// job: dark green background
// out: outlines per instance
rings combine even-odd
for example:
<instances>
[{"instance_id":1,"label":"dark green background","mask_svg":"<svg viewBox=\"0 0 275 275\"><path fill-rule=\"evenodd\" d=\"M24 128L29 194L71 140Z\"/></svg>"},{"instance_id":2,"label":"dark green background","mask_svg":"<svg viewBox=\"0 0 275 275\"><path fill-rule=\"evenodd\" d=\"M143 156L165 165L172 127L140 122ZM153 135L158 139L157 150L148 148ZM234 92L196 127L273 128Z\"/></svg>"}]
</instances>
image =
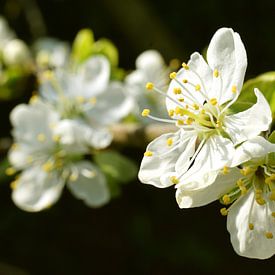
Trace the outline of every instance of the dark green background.
<instances>
[{"instance_id":1,"label":"dark green background","mask_svg":"<svg viewBox=\"0 0 275 275\"><path fill-rule=\"evenodd\" d=\"M0 184L0 274L144 274L273 274L275 270L275 262L274 258L265 261L251 260L237 256L232 249L226 227L226 219L219 214L220 204L216 203L197 209L180 210L175 202L173 188L162 190L136 182L124 186L122 196L101 209L89 209L70 195L66 189L61 199L54 207L41 213L31 214L20 211L11 202L8 181ZM231 27L240 34L247 50L249 63L247 79L267 71L275 70L275 1L233 1L211 0L206 1L122 0L101 0L95 1L73 0L45 0L38 3L47 28L47 34L71 42L80 28L89 27L93 29L96 38L109 37L117 46L120 53L120 66L127 69L133 69L136 56L145 49L152 48L159 49L167 61L175 57L183 61L194 51L201 51L206 47L215 31L222 26ZM19 37L30 43L39 33L32 34L24 10L31 1L25 0L16 0L6 1L0 0L0 12L6 16ZM8 114L11 109L17 102L1 103L1 136L7 136L9 131ZM135 148L126 148L122 151L138 163L142 155L142 150ZM37 24L34 19L31 24Z\"/></svg>"}]
</instances>

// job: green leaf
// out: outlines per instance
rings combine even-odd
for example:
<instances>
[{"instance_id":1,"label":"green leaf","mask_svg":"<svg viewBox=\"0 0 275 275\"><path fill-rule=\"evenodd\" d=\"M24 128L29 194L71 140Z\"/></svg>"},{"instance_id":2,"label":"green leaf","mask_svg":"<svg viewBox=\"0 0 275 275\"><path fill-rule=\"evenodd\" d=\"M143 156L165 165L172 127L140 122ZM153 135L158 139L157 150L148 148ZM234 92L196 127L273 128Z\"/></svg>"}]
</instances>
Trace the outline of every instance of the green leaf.
<instances>
[{"instance_id":1,"label":"green leaf","mask_svg":"<svg viewBox=\"0 0 275 275\"><path fill-rule=\"evenodd\" d=\"M80 63L84 61L92 55L94 44L94 36L92 30L88 29L81 29L77 34L74 40L72 47L72 57L75 62Z\"/></svg>"},{"instance_id":2,"label":"green leaf","mask_svg":"<svg viewBox=\"0 0 275 275\"><path fill-rule=\"evenodd\" d=\"M273 131L269 136L268 138L269 142L274 143L275 143L275 131Z\"/></svg>"},{"instance_id":3,"label":"green leaf","mask_svg":"<svg viewBox=\"0 0 275 275\"><path fill-rule=\"evenodd\" d=\"M109 40L105 38L102 38L94 43L93 50L93 54L101 54L107 57L113 67L118 67L119 57L118 51L115 45Z\"/></svg>"},{"instance_id":4,"label":"green leaf","mask_svg":"<svg viewBox=\"0 0 275 275\"><path fill-rule=\"evenodd\" d=\"M253 105L256 101L256 97L254 93L254 88L257 88L263 93L270 105L272 112L275 113L275 72L267 72L247 81L243 86L242 92L241 93L237 101L232 107L231 109L238 112L246 109Z\"/></svg>"},{"instance_id":5,"label":"green leaf","mask_svg":"<svg viewBox=\"0 0 275 275\"><path fill-rule=\"evenodd\" d=\"M97 164L101 169L102 171L110 181L120 183L127 183L136 177L137 173L137 167L135 163L117 152L109 150L107 151L101 152L95 155L94 159Z\"/></svg>"}]
</instances>

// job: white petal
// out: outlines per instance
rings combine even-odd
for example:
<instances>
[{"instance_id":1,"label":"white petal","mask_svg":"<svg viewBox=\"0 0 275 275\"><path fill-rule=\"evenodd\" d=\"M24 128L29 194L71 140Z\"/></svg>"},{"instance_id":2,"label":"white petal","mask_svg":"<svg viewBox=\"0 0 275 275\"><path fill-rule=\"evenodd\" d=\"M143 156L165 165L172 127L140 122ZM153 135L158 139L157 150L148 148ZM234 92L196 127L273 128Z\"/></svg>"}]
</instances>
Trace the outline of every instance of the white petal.
<instances>
[{"instance_id":1,"label":"white petal","mask_svg":"<svg viewBox=\"0 0 275 275\"><path fill-rule=\"evenodd\" d=\"M254 191L251 189L248 194L242 197L233 204L230 208L227 221L227 228L231 236L231 242L235 250L239 255L250 258L266 259L275 254L275 239L268 239L264 236L266 232L272 232L275 237L275 227L274 218L271 214L274 209L274 202L268 201L266 205L260 205L254 201ZM251 222L254 226L253 230L248 229Z\"/></svg>"},{"instance_id":2,"label":"white petal","mask_svg":"<svg viewBox=\"0 0 275 275\"><path fill-rule=\"evenodd\" d=\"M63 178L59 177L57 173L45 173L41 168L36 166L28 169L23 172L18 180L16 187L13 191L12 198L15 204L20 208L26 211L33 212L37 212L49 207L56 202L59 198L64 185Z\"/></svg>"},{"instance_id":3,"label":"white petal","mask_svg":"<svg viewBox=\"0 0 275 275\"><path fill-rule=\"evenodd\" d=\"M257 102L252 107L247 110L233 115L227 116L224 119L224 124L226 128L225 130L230 136L235 145L240 143L248 139L250 139L258 135L263 131L268 130L270 125L272 121L272 116L270 108L268 103L262 93L256 88L254 91L257 98Z\"/></svg>"},{"instance_id":4,"label":"white petal","mask_svg":"<svg viewBox=\"0 0 275 275\"><path fill-rule=\"evenodd\" d=\"M96 105L87 113L91 120L97 122L99 126L109 125L120 120L124 117L129 114L133 107L133 103L132 98L126 95L125 91L125 87L121 83L117 82L112 82L108 87L106 91L97 97Z\"/></svg>"},{"instance_id":5,"label":"white petal","mask_svg":"<svg viewBox=\"0 0 275 275\"><path fill-rule=\"evenodd\" d=\"M187 162L194 152L190 151L189 147L195 148L192 146L196 139L196 133L192 132L183 132L180 130L175 133L164 134L153 141L148 145L146 150L151 152L154 154L151 156L144 156L141 165L139 173L139 177L140 181L144 183L153 185L157 187L162 188L170 186L173 184L170 180L165 179L164 175L171 172L175 172L175 166L177 161L183 152L186 150L190 152L190 155L186 155L186 160ZM167 139L170 138L173 140L173 144L170 146L167 145ZM183 158L181 161L184 162Z\"/></svg>"},{"instance_id":6,"label":"white petal","mask_svg":"<svg viewBox=\"0 0 275 275\"><path fill-rule=\"evenodd\" d=\"M110 193L107 185L105 176L102 173L96 166L87 161L82 161L73 166L78 170L78 178L74 181L69 180L67 184L68 187L75 197L79 199L83 200L86 205L92 207L98 207L102 206L107 203L110 199Z\"/></svg>"},{"instance_id":7,"label":"white petal","mask_svg":"<svg viewBox=\"0 0 275 275\"><path fill-rule=\"evenodd\" d=\"M176 199L180 208L184 208L197 207L205 205L210 203L218 199L223 195L228 192L236 185L236 181L240 178L240 174L239 169L231 169L229 174L225 175L221 174L216 178L218 171L211 172L206 175L207 177L206 181L209 182L216 180L212 183L207 185L200 188L195 189L191 189L186 185L186 189L184 184L177 188L176 195ZM190 184L194 186L199 184Z\"/></svg>"},{"instance_id":8,"label":"white petal","mask_svg":"<svg viewBox=\"0 0 275 275\"><path fill-rule=\"evenodd\" d=\"M234 157L230 166L233 167L240 165L240 164L250 160L250 159L261 158L267 155L268 153L275 152L275 144L271 143L264 138L260 136L251 139L243 143L236 149Z\"/></svg>"},{"instance_id":9,"label":"white petal","mask_svg":"<svg viewBox=\"0 0 275 275\"><path fill-rule=\"evenodd\" d=\"M163 68L165 64L163 59L159 52L155 50L148 50L146 51L145 51L139 55L136 61L136 65L137 69L144 71L157 70Z\"/></svg>"},{"instance_id":10,"label":"white petal","mask_svg":"<svg viewBox=\"0 0 275 275\"><path fill-rule=\"evenodd\" d=\"M233 98L232 87L234 84L239 92L241 90L247 65L247 58L245 49L240 37L239 34L228 28L220 28L214 35L209 45L207 53L207 57L208 63L213 71L214 70L217 69L222 80L222 89L219 90L219 96L216 97L219 98L219 104L222 104L227 101Z\"/></svg>"}]
</instances>

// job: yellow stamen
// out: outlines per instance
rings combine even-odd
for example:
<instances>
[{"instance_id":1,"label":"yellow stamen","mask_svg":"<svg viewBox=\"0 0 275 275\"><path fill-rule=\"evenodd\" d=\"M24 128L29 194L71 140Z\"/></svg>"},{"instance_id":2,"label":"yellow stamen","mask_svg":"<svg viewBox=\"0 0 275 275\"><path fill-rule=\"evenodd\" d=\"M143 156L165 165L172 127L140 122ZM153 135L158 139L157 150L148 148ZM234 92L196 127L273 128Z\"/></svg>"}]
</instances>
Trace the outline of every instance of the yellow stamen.
<instances>
[{"instance_id":1,"label":"yellow stamen","mask_svg":"<svg viewBox=\"0 0 275 275\"><path fill-rule=\"evenodd\" d=\"M211 98L209 102L210 102L211 105L215 106L217 103L217 99L215 98Z\"/></svg>"},{"instance_id":2,"label":"yellow stamen","mask_svg":"<svg viewBox=\"0 0 275 275\"><path fill-rule=\"evenodd\" d=\"M245 176L247 176L249 174L253 171L249 166L244 166L246 167L242 167L244 168L240 170L240 173Z\"/></svg>"},{"instance_id":3,"label":"yellow stamen","mask_svg":"<svg viewBox=\"0 0 275 275\"><path fill-rule=\"evenodd\" d=\"M16 189L16 188L18 184L18 180L15 180L10 183L10 187L12 190Z\"/></svg>"},{"instance_id":4,"label":"yellow stamen","mask_svg":"<svg viewBox=\"0 0 275 275\"><path fill-rule=\"evenodd\" d=\"M177 125L179 126L184 125L184 121L180 119L181 120L177 120Z\"/></svg>"},{"instance_id":5,"label":"yellow stamen","mask_svg":"<svg viewBox=\"0 0 275 275\"><path fill-rule=\"evenodd\" d=\"M218 76L219 78L219 72L216 68L213 73L213 76L217 78Z\"/></svg>"},{"instance_id":6,"label":"yellow stamen","mask_svg":"<svg viewBox=\"0 0 275 275\"><path fill-rule=\"evenodd\" d=\"M176 176L171 176L170 179L173 184L178 184L179 182L179 181Z\"/></svg>"},{"instance_id":7,"label":"yellow stamen","mask_svg":"<svg viewBox=\"0 0 275 275\"><path fill-rule=\"evenodd\" d=\"M184 84L188 83L188 80L187 79L183 79L182 81Z\"/></svg>"},{"instance_id":8,"label":"yellow stamen","mask_svg":"<svg viewBox=\"0 0 275 275\"><path fill-rule=\"evenodd\" d=\"M170 72L170 79L175 79L177 75L176 72L172 72L171 74Z\"/></svg>"},{"instance_id":9,"label":"yellow stamen","mask_svg":"<svg viewBox=\"0 0 275 275\"><path fill-rule=\"evenodd\" d=\"M182 67L186 70L189 70L189 66L185 63L182 63Z\"/></svg>"},{"instance_id":10,"label":"yellow stamen","mask_svg":"<svg viewBox=\"0 0 275 275\"><path fill-rule=\"evenodd\" d=\"M264 205L266 202L261 196L260 198L256 198L256 202L260 205Z\"/></svg>"},{"instance_id":11,"label":"yellow stamen","mask_svg":"<svg viewBox=\"0 0 275 275\"><path fill-rule=\"evenodd\" d=\"M173 90L173 93L176 94L181 94L182 90L181 92L181 88L177 87L176 86Z\"/></svg>"},{"instance_id":12,"label":"yellow stamen","mask_svg":"<svg viewBox=\"0 0 275 275\"><path fill-rule=\"evenodd\" d=\"M54 73L52 71L48 70L47 69L44 73L43 71L43 75L42 75L44 79L49 80L50 80L54 77Z\"/></svg>"},{"instance_id":13,"label":"yellow stamen","mask_svg":"<svg viewBox=\"0 0 275 275\"><path fill-rule=\"evenodd\" d=\"M144 154L144 156L149 157L153 156L153 152L149 151L146 151Z\"/></svg>"},{"instance_id":14,"label":"yellow stamen","mask_svg":"<svg viewBox=\"0 0 275 275\"><path fill-rule=\"evenodd\" d=\"M69 178L69 180L75 182L78 178L78 174L74 173L72 173Z\"/></svg>"},{"instance_id":15,"label":"yellow stamen","mask_svg":"<svg viewBox=\"0 0 275 275\"><path fill-rule=\"evenodd\" d=\"M273 237L273 236L272 232L267 232L266 231L265 236L267 239L272 239Z\"/></svg>"},{"instance_id":16,"label":"yellow stamen","mask_svg":"<svg viewBox=\"0 0 275 275\"><path fill-rule=\"evenodd\" d=\"M173 140L170 136L170 138L168 138L166 142L167 144L167 146L172 146L173 142Z\"/></svg>"},{"instance_id":17,"label":"yellow stamen","mask_svg":"<svg viewBox=\"0 0 275 275\"><path fill-rule=\"evenodd\" d=\"M150 113L150 109L144 109L141 114L143 117L147 117Z\"/></svg>"},{"instance_id":18,"label":"yellow stamen","mask_svg":"<svg viewBox=\"0 0 275 275\"><path fill-rule=\"evenodd\" d=\"M238 179L236 183L238 187L240 187L244 185L243 181L244 180L240 179L239 180Z\"/></svg>"},{"instance_id":19,"label":"yellow stamen","mask_svg":"<svg viewBox=\"0 0 275 275\"><path fill-rule=\"evenodd\" d=\"M38 96L37 94L33 94L30 99L29 102L31 104L33 104L37 102L39 97Z\"/></svg>"},{"instance_id":20,"label":"yellow stamen","mask_svg":"<svg viewBox=\"0 0 275 275\"><path fill-rule=\"evenodd\" d=\"M220 211L221 215L223 216L227 216L228 212L229 211L225 208L221 208Z\"/></svg>"},{"instance_id":21,"label":"yellow stamen","mask_svg":"<svg viewBox=\"0 0 275 275\"><path fill-rule=\"evenodd\" d=\"M181 108L177 106L175 109L175 113L176 115L180 115L183 116L184 114L184 109Z\"/></svg>"},{"instance_id":22,"label":"yellow stamen","mask_svg":"<svg viewBox=\"0 0 275 275\"><path fill-rule=\"evenodd\" d=\"M244 195L247 193L247 188L245 186L241 186L239 187L241 191L241 194Z\"/></svg>"},{"instance_id":23,"label":"yellow stamen","mask_svg":"<svg viewBox=\"0 0 275 275\"><path fill-rule=\"evenodd\" d=\"M200 107L196 104L193 104L193 108L196 110L200 109L198 108Z\"/></svg>"},{"instance_id":24,"label":"yellow stamen","mask_svg":"<svg viewBox=\"0 0 275 275\"><path fill-rule=\"evenodd\" d=\"M15 174L16 173L16 169L12 167L8 167L5 171L5 174L9 176L11 176Z\"/></svg>"},{"instance_id":25,"label":"yellow stamen","mask_svg":"<svg viewBox=\"0 0 275 275\"><path fill-rule=\"evenodd\" d=\"M39 142L43 142L47 139L46 138L45 134L41 133L37 135L37 139Z\"/></svg>"},{"instance_id":26,"label":"yellow stamen","mask_svg":"<svg viewBox=\"0 0 275 275\"><path fill-rule=\"evenodd\" d=\"M254 228L254 224L253 223L249 223L248 227L249 227L250 230L253 230Z\"/></svg>"},{"instance_id":27,"label":"yellow stamen","mask_svg":"<svg viewBox=\"0 0 275 275\"><path fill-rule=\"evenodd\" d=\"M237 91L237 86L235 85L233 85L231 89L232 93L236 93Z\"/></svg>"},{"instance_id":28,"label":"yellow stamen","mask_svg":"<svg viewBox=\"0 0 275 275\"><path fill-rule=\"evenodd\" d=\"M42 169L46 172L49 172L53 170L54 169L54 165L53 162L49 161L48 161L42 165Z\"/></svg>"},{"instance_id":29,"label":"yellow stamen","mask_svg":"<svg viewBox=\"0 0 275 275\"><path fill-rule=\"evenodd\" d=\"M226 175L229 173L229 169L228 166L224 166L222 172L225 176Z\"/></svg>"},{"instance_id":30,"label":"yellow stamen","mask_svg":"<svg viewBox=\"0 0 275 275\"><path fill-rule=\"evenodd\" d=\"M200 91L201 89L201 87L198 83L195 87L196 92L197 91Z\"/></svg>"},{"instance_id":31,"label":"yellow stamen","mask_svg":"<svg viewBox=\"0 0 275 275\"><path fill-rule=\"evenodd\" d=\"M179 98L178 101L180 102L184 102L184 98Z\"/></svg>"},{"instance_id":32,"label":"yellow stamen","mask_svg":"<svg viewBox=\"0 0 275 275\"><path fill-rule=\"evenodd\" d=\"M271 216L272 214L272 218L273 216L275 219L275 212L272 212Z\"/></svg>"},{"instance_id":33,"label":"yellow stamen","mask_svg":"<svg viewBox=\"0 0 275 275\"><path fill-rule=\"evenodd\" d=\"M176 112L172 109L168 111L168 114L171 118L174 114Z\"/></svg>"},{"instance_id":34,"label":"yellow stamen","mask_svg":"<svg viewBox=\"0 0 275 275\"><path fill-rule=\"evenodd\" d=\"M189 116L186 120L186 124L189 125L190 125L195 121L191 118Z\"/></svg>"},{"instance_id":35,"label":"yellow stamen","mask_svg":"<svg viewBox=\"0 0 275 275\"><path fill-rule=\"evenodd\" d=\"M148 82L145 87L146 87L147 90L152 90L154 88L154 84L152 82Z\"/></svg>"},{"instance_id":36,"label":"yellow stamen","mask_svg":"<svg viewBox=\"0 0 275 275\"><path fill-rule=\"evenodd\" d=\"M225 205L226 203L226 205L229 204L230 204L231 200L229 195L225 194L222 198L222 199Z\"/></svg>"}]
</instances>

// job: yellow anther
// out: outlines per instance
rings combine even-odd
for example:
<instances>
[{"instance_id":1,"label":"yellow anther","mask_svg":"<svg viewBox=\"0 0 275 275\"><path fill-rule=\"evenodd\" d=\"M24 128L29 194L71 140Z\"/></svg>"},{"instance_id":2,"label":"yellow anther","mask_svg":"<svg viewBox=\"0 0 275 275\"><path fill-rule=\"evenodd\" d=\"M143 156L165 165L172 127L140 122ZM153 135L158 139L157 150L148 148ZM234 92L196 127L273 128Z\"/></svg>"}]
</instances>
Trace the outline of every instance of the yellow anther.
<instances>
[{"instance_id":1,"label":"yellow anther","mask_svg":"<svg viewBox=\"0 0 275 275\"><path fill-rule=\"evenodd\" d=\"M189 116L186 120L186 124L189 125L190 125L195 121L191 118Z\"/></svg>"},{"instance_id":2,"label":"yellow anther","mask_svg":"<svg viewBox=\"0 0 275 275\"><path fill-rule=\"evenodd\" d=\"M54 142L59 142L61 138L61 136L59 135L53 135L52 138Z\"/></svg>"},{"instance_id":3,"label":"yellow anther","mask_svg":"<svg viewBox=\"0 0 275 275\"><path fill-rule=\"evenodd\" d=\"M9 176L11 176L15 174L16 173L16 169L12 167L8 167L5 171L5 174Z\"/></svg>"},{"instance_id":4,"label":"yellow anther","mask_svg":"<svg viewBox=\"0 0 275 275\"><path fill-rule=\"evenodd\" d=\"M201 114L205 114L205 110L203 108L200 113Z\"/></svg>"},{"instance_id":5,"label":"yellow anther","mask_svg":"<svg viewBox=\"0 0 275 275\"><path fill-rule=\"evenodd\" d=\"M172 109L168 111L168 114L171 118L174 114L176 112Z\"/></svg>"},{"instance_id":6,"label":"yellow anther","mask_svg":"<svg viewBox=\"0 0 275 275\"><path fill-rule=\"evenodd\" d=\"M148 82L145 87L146 87L147 90L152 90L154 88L154 84L152 82Z\"/></svg>"},{"instance_id":7,"label":"yellow anther","mask_svg":"<svg viewBox=\"0 0 275 275\"><path fill-rule=\"evenodd\" d=\"M273 237L273 233L271 232L267 232L266 231L265 236L267 239L272 239Z\"/></svg>"},{"instance_id":8,"label":"yellow anther","mask_svg":"<svg viewBox=\"0 0 275 275\"><path fill-rule=\"evenodd\" d=\"M217 103L217 99L215 98L211 98L209 101L211 105L215 106Z\"/></svg>"},{"instance_id":9,"label":"yellow anther","mask_svg":"<svg viewBox=\"0 0 275 275\"><path fill-rule=\"evenodd\" d=\"M45 134L41 133L40 132L37 136L37 140L40 142L44 142L46 139L46 138Z\"/></svg>"},{"instance_id":10,"label":"yellow anther","mask_svg":"<svg viewBox=\"0 0 275 275\"><path fill-rule=\"evenodd\" d=\"M184 121L180 119L181 120L177 120L177 125L180 126L184 125Z\"/></svg>"},{"instance_id":11,"label":"yellow anther","mask_svg":"<svg viewBox=\"0 0 275 275\"><path fill-rule=\"evenodd\" d=\"M177 106L175 109L175 113L176 115L180 115L183 116L184 114L184 109L181 108Z\"/></svg>"},{"instance_id":12,"label":"yellow anther","mask_svg":"<svg viewBox=\"0 0 275 275\"><path fill-rule=\"evenodd\" d=\"M237 91L237 86L235 85L233 85L231 89L232 93L236 93Z\"/></svg>"},{"instance_id":13,"label":"yellow anther","mask_svg":"<svg viewBox=\"0 0 275 275\"><path fill-rule=\"evenodd\" d=\"M247 188L245 186L241 186L239 187L241 191L241 194L244 195L247 193Z\"/></svg>"},{"instance_id":14,"label":"yellow anther","mask_svg":"<svg viewBox=\"0 0 275 275\"><path fill-rule=\"evenodd\" d=\"M179 98L178 101L180 102L184 102L184 98Z\"/></svg>"},{"instance_id":15,"label":"yellow anther","mask_svg":"<svg viewBox=\"0 0 275 275\"><path fill-rule=\"evenodd\" d=\"M249 174L253 171L249 166L244 166L246 167L242 167L244 168L240 170L240 173L245 176L247 176Z\"/></svg>"},{"instance_id":16,"label":"yellow anther","mask_svg":"<svg viewBox=\"0 0 275 275\"><path fill-rule=\"evenodd\" d=\"M150 109L144 109L141 114L143 117L147 117L150 113Z\"/></svg>"},{"instance_id":17,"label":"yellow anther","mask_svg":"<svg viewBox=\"0 0 275 275\"><path fill-rule=\"evenodd\" d=\"M149 157L153 156L153 152L149 151L146 151L144 154L144 156Z\"/></svg>"},{"instance_id":18,"label":"yellow anther","mask_svg":"<svg viewBox=\"0 0 275 275\"><path fill-rule=\"evenodd\" d=\"M172 72L171 74L170 72L170 79L175 79L177 75L176 72Z\"/></svg>"},{"instance_id":19,"label":"yellow anther","mask_svg":"<svg viewBox=\"0 0 275 275\"><path fill-rule=\"evenodd\" d=\"M33 104L37 102L39 97L38 96L37 94L33 94L30 99L29 102L31 104Z\"/></svg>"},{"instance_id":20,"label":"yellow anther","mask_svg":"<svg viewBox=\"0 0 275 275\"><path fill-rule=\"evenodd\" d=\"M262 197L260 198L256 198L256 202L260 205L262 205L266 204L266 202Z\"/></svg>"},{"instance_id":21,"label":"yellow anther","mask_svg":"<svg viewBox=\"0 0 275 275\"><path fill-rule=\"evenodd\" d=\"M273 212L271 213L272 217L274 217L275 219L275 212Z\"/></svg>"},{"instance_id":22,"label":"yellow anther","mask_svg":"<svg viewBox=\"0 0 275 275\"><path fill-rule=\"evenodd\" d=\"M167 146L172 146L173 142L173 139L171 137L166 140Z\"/></svg>"},{"instance_id":23,"label":"yellow anther","mask_svg":"<svg viewBox=\"0 0 275 275\"><path fill-rule=\"evenodd\" d=\"M188 80L187 79L183 79L182 81L184 84L188 83Z\"/></svg>"},{"instance_id":24,"label":"yellow anther","mask_svg":"<svg viewBox=\"0 0 275 275\"><path fill-rule=\"evenodd\" d=\"M230 204L231 200L229 195L225 194L222 198L222 199L225 205L226 203L226 205L229 204Z\"/></svg>"},{"instance_id":25,"label":"yellow anther","mask_svg":"<svg viewBox=\"0 0 275 275\"><path fill-rule=\"evenodd\" d=\"M76 96L75 98L78 103L83 104L85 102L85 98L82 96Z\"/></svg>"},{"instance_id":26,"label":"yellow anther","mask_svg":"<svg viewBox=\"0 0 275 275\"><path fill-rule=\"evenodd\" d=\"M193 104L193 108L196 110L200 109L198 108L200 107L196 104Z\"/></svg>"},{"instance_id":27,"label":"yellow anther","mask_svg":"<svg viewBox=\"0 0 275 275\"><path fill-rule=\"evenodd\" d=\"M43 75L42 75L44 79L49 80L51 80L53 78L54 74L52 71L48 70L47 69L44 73L43 71Z\"/></svg>"},{"instance_id":28,"label":"yellow anther","mask_svg":"<svg viewBox=\"0 0 275 275\"><path fill-rule=\"evenodd\" d=\"M256 189L255 191L256 195L259 194L261 195L263 192L261 189Z\"/></svg>"},{"instance_id":29,"label":"yellow anther","mask_svg":"<svg viewBox=\"0 0 275 275\"><path fill-rule=\"evenodd\" d=\"M254 228L254 224L253 223L249 223L248 227L249 227L250 230L253 230Z\"/></svg>"},{"instance_id":30,"label":"yellow anther","mask_svg":"<svg viewBox=\"0 0 275 275\"><path fill-rule=\"evenodd\" d=\"M94 103L95 105L97 101L96 97L92 97L89 99L89 103L94 105Z\"/></svg>"},{"instance_id":31,"label":"yellow anther","mask_svg":"<svg viewBox=\"0 0 275 275\"><path fill-rule=\"evenodd\" d=\"M240 187L244 185L244 183L242 179L238 179L236 183L237 186Z\"/></svg>"},{"instance_id":32,"label":"yellow anther","mask_svg":"<svg viewBox=\"0 0 275 275\"><path fill-rule=\"evenodd\" d=\"M185 63L182 63L182 67L186 70L189 70L189 66Z\"/></svg>"},{"instance_id":33,"label":"yellow anther","mask_svg":"<svg viewBox=\"0 0 275 275\"><path fill-rule=\"evenodd\" d=\"M275 190L273 190L269 196L269 199L273 201L275 201Z\"/></svg>"},{"instance_id":34,"label":"yellow anther","mask_svg":"<svg viewBox=\"0 0 275 275\"><path fill-rule=\"evenodd\" d=\"M15 143L14 142L11 146L11 149L14 150L18 149L19 148L19 144Z\"/></svg>"},{"instance_id":35,"label":"yellow anther","mask_svg":"<svg viewBox=\"0 0 275 275\"><path fill-rule=\"evenodd\" d=\"M217 127L221 127L222 126L222 122L218 120L217 119L216 126Z\"/></svg>"},{"instance_id":36,"label":"yellow anther","mask_svg":"<svg viewBox=\"0 0 275 275\"><path fill-rule=\"evenodd\" d=\"M170 179L173 184L178 184L179 182L179 181L176 176L171 176Z\"/></svg>"},{"instance_id":37,"label":"yellow anther","mask_svg":"<svg viewBox=\"0 0 275 275\"><path fill-rule=\"evenodd\" d=\"M188 109L189 107L190 106L186 104L185 108Z\"/></svg>"},{"instance_id":38,"label":"yellow anther","mask_svg":"<svg viewBox=\"0 0 275 275\"><path fill-rule=\"evenodd\" d=\"M178 59L174 58L175 59L170 60L169 65L170 68L178 69L180 65L180 61Z\"/></svg>"},{"instance_id":39,"label":"yellow anther","mask_svg":"<svg viewBox=\"0 0 275 275\"><path fill-rule=\"evenodd\" d=\"M225 176L226 175L229 173L229 167L228 166L224 166L222 172Z\"/></svg>"},{"instance_id":40,"label":"yellow anther","mask_svg":"<svg viewBox=\"0 0 275 275\"><path fill-rule=\"evenodd\" d=\"M15 180L10 183L10 188L14 190L14 188L15 190L18 185L18 180Z\"/></svg>"},{"instance_id":41,"label":"yellow anther","mask_svg":"<svg viewBox=\"0 0 275 275\"><path fill-rule=\"evenodd\" d=\"M219 78L219 72L216 68L213 72L213 76L217 78L218 76Z\"/></svg>"},{"instance_id":42,"label":"yellow anther","mask_svg":"<svg viewBox=\"0 0 275 275\"><path fill-rule=\"evenodd\" d=\"M77 181L78 177L79 177L77 173L72 173L69 178L69 180L74 182Z\"/></svg>"},{"instance_id":43,"label":"yellow anther","mask_svg":"<svg viewBox=\"0 0 275 275\"><path fill-rule=\"evenodd\" d=\"M228 214L228 210L226 208L222 208L221 207L220 212L222 216L227 216Z\"/></svg>"},{"instance_id":44,"label":"yellow anther","mask_svg":"<svg viewBox=\"0 0 275 275\"><path fill-rule=\"evenodd\" d=\"M42 165L42 169L46 172L49 172L53 170L54 166L53 162L49 161L48 161Z\"/></svg>"},{"instance_id":45,"label":"yellow anther","mask_svg":"<svg viewBox=\"0 0 275 275\"><path fill-rule=\"evenodd\" d=\"M200 91L201 89L201 88L200 84L196 84L198 85L195 85L195 89L196 91Z\"/></svg>"},{"instance_id":46,"label":"yellow anther","mask_svg":"<svg viewBox=\"0 0 275 275\"><path fill-rule=\"evenodd\" d=\"M177 87L176 87L173 89L173 93L176 94L181 94L182 93L181 88Z\"/></svg>"}]
</instances>

